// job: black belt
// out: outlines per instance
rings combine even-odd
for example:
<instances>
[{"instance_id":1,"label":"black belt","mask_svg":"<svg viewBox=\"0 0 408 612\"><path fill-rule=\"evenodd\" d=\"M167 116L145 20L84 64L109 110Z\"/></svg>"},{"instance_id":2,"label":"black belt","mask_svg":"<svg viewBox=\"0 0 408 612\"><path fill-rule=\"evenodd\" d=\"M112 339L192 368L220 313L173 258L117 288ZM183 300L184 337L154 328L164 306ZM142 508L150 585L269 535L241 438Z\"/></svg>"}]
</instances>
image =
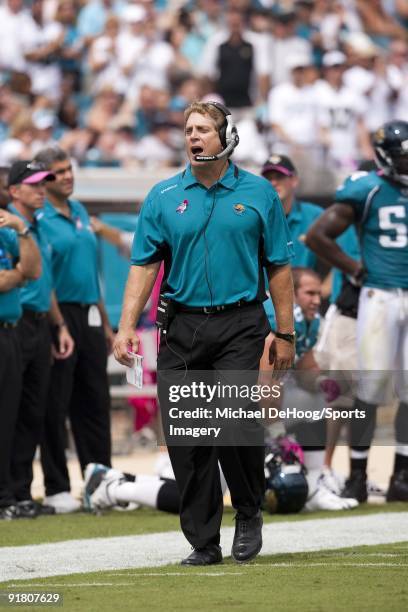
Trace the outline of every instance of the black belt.
<instances>
[{"instance_id":1,"label":"black belt","mask_svg":"<svg viewBox=\"0 0 408 612\"><path fill-rule=\"evenodd\" d=\"M60 301L59 306L68 307L74 307L79 308L83 310L91 308L89 307L95 304L84 303L74 302L61 302Z\"/></svg>"},{"instance_id":2,"label":"black belt","mask_svg":"<svg viewBox=\"0 0 408 612\"><path fill-rule=\"evenodd\" d=\"M181 312L193 314L218 314L227 311L235 310L258 304L260 303L256 300L250 301L240 300L230 304L221 305L217 306L199 307L192 307L175 302L171 302L176 312Z\"/></svg>"},{"instance_id":3,"label":"black belt","mask_svg":"<svg viewBox=\"0 0 408 612\"><path fill-rule=\"evenodd\" d=\"M347 309L349 308L344 308L337 306L338 312L342 315L350 318L357 319L358 313L358 312L356 308Z\"/></svg>"},{"instance_id":4,"label":"black belt","mask_svg":"<svg viewBox=\"0 0 408 612\"><path fill-rule=\"evenodd\" d=\"M17 323L15 322L10 322L0 321L0 328L3 329L12 329L17 327Z\"/></svg>"},{"instance_id":5,"label":"black belt","mask_svg":"<svg viewBox=\"0 0 408 612\"><path fill-rule=\"evenodd\" d=\"M48 312L41 312L33 311L28 309L24 309L23 312L23 318L27 319L31 321L36 321L43 320L47 318Z\"/></svg>"}]
</instances>

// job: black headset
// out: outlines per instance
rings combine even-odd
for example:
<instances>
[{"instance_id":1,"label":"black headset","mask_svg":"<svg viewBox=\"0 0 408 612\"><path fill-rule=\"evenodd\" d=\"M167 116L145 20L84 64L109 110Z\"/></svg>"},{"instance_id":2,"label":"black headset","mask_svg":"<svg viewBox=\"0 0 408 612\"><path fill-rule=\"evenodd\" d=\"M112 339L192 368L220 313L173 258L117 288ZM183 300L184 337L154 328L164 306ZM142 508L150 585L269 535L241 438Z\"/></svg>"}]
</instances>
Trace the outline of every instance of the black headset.
<instances>
[{"instance_id":1,"label":"black headset","mask_svg":"<svg viewBox=\"0 0 408 612\"><path fill-rule=\"evenodd\" d=\"M235 148L239 143L239 137L237 129L232 119L231 112L221 103L215 101L206 102L218 109L223 114L225 119L223 124L219 129L219 136L223 150L216 155L204 156L206 155L196 155L194 160L202 162L215 161L230 156Z\"/></svg>"}]
</instances>

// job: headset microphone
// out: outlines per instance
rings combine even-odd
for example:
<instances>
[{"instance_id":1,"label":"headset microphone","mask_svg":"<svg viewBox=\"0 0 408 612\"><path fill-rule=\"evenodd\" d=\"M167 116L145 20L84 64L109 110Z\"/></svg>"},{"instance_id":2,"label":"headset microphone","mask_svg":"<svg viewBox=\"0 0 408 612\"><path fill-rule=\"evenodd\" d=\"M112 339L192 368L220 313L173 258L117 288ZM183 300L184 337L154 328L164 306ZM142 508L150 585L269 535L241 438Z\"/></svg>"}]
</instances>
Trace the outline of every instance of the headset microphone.
<instances>
[{"instance_id":1,"label":"headset microphone","mask_svg":"<svg viewBox=\"0 0 408 612\"><path fill-rule=\"evenodd\" d=\"M215 102L207 102L223 113L225 120L224 124L219 131L220 140L223 147L223 150L219 153L215 155L198 155L194 156L195 161L202 162L208 162L220 160L230 156L234 149L239 143L239 138L236 126L234 125L230 111L222 104L214 101Z\"/></svg>"},{"instance_id":2,"label":"headset microphone","mask_svg":"<svg viewBox=\"0 0 408 612\"><path fill-rule=\"evenodd\" d=\"M237 145L239 143L234 141L233 140L226 148L222 150L219 154L206 156L204 155L197 155L194 157L195 161L204 162L212 161L216 161L224 158L229 156ZM238 141L239 141L238 135L237 137Z\"/></svg>"}]
</instances>

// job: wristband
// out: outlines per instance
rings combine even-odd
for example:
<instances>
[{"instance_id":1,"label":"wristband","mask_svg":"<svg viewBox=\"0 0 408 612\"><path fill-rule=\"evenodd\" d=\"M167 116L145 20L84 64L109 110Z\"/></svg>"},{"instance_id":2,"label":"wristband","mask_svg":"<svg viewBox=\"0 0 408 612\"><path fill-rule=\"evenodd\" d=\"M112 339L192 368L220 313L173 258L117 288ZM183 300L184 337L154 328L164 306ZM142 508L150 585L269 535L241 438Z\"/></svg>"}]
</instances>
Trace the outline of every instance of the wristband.
<instances>
[{"instance_id":1,"label":"wristband","mask_svg":"<svg viewBox=\"0 0 408 612\"><path fill-rule=\"evenodd\" d=\"M17 236L20 238L28 238L30 234L30 231L29 227L25 227L21 232L17 232Z\"/></svg>"},{"instance_id":2,"label":"wristband","mask_svg":"<svg viewBox=\"0 0 408 612\"><path fill-rule=\"evenodd\" d=\"M280 339L282 339L292 344L296 343L295 342L296 334L295 332L287 333L275 332L275 336Z\"/></svg>"}]
</instances>

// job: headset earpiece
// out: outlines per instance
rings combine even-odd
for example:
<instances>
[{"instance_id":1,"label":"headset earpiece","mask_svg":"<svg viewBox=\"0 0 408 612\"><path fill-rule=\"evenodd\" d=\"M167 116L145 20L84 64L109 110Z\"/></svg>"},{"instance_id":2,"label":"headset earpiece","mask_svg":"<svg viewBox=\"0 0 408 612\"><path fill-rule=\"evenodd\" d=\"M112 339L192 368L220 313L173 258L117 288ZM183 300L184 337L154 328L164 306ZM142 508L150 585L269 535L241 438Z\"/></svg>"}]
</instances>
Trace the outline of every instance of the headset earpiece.
<instances>
[{"instance_id":1,"label":"headset earpiece","mask_svg":"<svg viewBox=\"0 0 408 612\"><path fill-rule=\"evenodd\" d=\"M237 129L233 122L231 113L227 107L220 103L215 101L211 101L207 103L213 106L219 110L224 116L224 123L219 129L219 136L222 148L222 151L218 155L208 156L195 155L196 161L215 161L231 155L234 149L239 144L239 138Z\"/></svg>"}]
</instances>

